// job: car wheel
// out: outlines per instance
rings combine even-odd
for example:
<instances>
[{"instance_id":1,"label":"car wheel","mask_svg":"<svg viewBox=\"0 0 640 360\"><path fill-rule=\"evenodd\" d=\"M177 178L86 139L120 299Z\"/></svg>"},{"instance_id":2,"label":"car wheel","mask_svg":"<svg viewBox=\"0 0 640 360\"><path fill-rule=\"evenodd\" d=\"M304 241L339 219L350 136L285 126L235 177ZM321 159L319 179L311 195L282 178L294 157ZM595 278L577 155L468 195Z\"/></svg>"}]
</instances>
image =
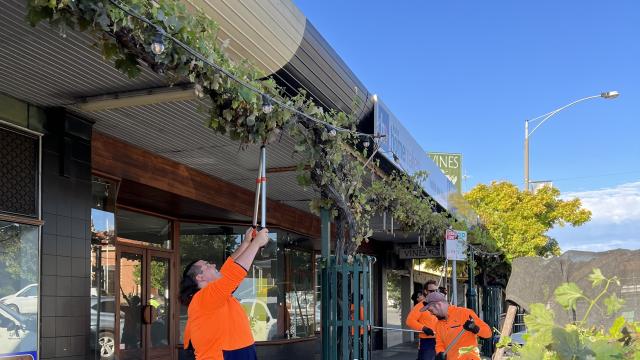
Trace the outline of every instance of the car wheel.
<instances>
[{"instance_id":1,"label":"car wheel","mask_svg":"<svg viewBox=\"0 0 640 360\"><path fill-rule=\"evenodd\" d=\"M100 332L98 342L100 353L101 359L110 360L114 358L115 352L115 339L113 333L104 331L106 332Z\"/></svg>"},{"instance_id":2,"label":"car wheel","mask_svg":"<svg viewBox=\"0 0 640 360\"><path fill-rule=\"evenodd\" d=\"M8 304L7 307L8 307L14 311L18 313L20 313L18 306L14 304Z\"/></svg>"}]
</instances>

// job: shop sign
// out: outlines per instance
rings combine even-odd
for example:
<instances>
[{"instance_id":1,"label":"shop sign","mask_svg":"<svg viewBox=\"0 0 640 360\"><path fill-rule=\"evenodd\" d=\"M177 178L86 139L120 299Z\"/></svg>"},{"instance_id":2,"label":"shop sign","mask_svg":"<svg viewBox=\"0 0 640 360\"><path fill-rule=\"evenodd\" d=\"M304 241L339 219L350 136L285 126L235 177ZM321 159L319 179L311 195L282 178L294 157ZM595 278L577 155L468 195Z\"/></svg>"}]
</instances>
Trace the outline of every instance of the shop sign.
<instances>
[{"instance_id":1,"label":"shop sign","mask_svg":"<svg viewBox=\"0 0 640 360\"><path fill-rule=\"evenodd\" d=\"M398 253L400 259L413 259L434 258L438 258L442 257L442 253L439 246L429 246L423 247L413 246L415 247L399 248Z\"/></svg>"},{"instance_id":2,"label":"shop sign","mask_svg":"<svg viewBox=\"0 0 640 360\"><path fill-rule=\"evenodd\" d=\"M416 141L409 132L384 104L379 98L374 107L374 122L375 134L385 135L378 140L380 147L379 153L398 168L412 175L420 171L425 171L428 175L427 179L421 184L424 190L445 209L456 211L449 206L449 201L450 195L456 191L454 186Z\"/></svg>"},{"instance_id":3,"label":"shop sign","mask_svg":"<svg viewBox=\"0 0 640 360\"><path fill-rule=\"evenodd\" d=\"M445 238L446 258L449 260L466 260L467 235L467 231L459 231L448 229L446 231Z\"/></svg>"},{"instance_id":4,"label":"shop sign","mask_svg":"<svg viewBox=\"0 0 640 360\"><path fill-rule=\"evenodd\" d=\"M442 171L445 175L454 185L458 193L462 193L462 154L448 153L431 152L427 154L436 164Z\"/></svg>"}]
</instances>

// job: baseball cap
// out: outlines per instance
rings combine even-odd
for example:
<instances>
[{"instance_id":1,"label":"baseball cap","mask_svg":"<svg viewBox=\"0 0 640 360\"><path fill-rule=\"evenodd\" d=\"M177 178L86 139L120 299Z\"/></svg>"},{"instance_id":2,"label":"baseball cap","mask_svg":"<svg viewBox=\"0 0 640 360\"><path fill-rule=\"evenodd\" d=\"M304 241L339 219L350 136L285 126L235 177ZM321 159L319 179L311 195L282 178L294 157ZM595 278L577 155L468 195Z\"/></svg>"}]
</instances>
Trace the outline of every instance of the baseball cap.
<instances>
[{"instance_id":1,"label":"baseball cap","mask_svg":"<svg viewBox=\"0 0 640 360\"><path fill-rule=\"evenodd\" d=\"M443 294L439 292L433 292L428 294L426 298L423 302L424 307L419 311L423 312L427 310L431 304L438 302L446 302L446 296Z\"/></svg>"}]
</instances>

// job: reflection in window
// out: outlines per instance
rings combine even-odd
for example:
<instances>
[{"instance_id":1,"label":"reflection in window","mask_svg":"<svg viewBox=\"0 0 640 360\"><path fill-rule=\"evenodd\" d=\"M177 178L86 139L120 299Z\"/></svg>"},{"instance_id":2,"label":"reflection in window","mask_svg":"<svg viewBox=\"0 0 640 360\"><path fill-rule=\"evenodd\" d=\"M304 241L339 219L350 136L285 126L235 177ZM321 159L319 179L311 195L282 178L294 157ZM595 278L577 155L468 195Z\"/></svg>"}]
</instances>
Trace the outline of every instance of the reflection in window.
<instances>
[{"instance_id":1,"label":"reflection in window","mask_svg":"<svg viewBox=\"0 0 640 360\"><path fill-rule=\"evenodd\" d=\"M315 286L315 301L316 299L315 308L315 318L314 316L315 324L315 331L320 333L321 329L321 283L322 285L321 278L322 273L323 272L319 271L320 267L319 265L322 258L320 254L315 254L314 258L316 266L315 273L315 277L316 281Z\"/></svg>"},{"instance_id":2,"label":"reflection in window","mask_svg":"<svg viewBox=\"0 0 640 360\"><path fill-rule=\"evenodd\" d=\"M120 259L120 311L125 315L120 321L122 328L120 339L120 349L125 350L133 350L140 349L142 344L142 320L141 316L142 298L142 256L138 254L125 253L123 252Z\"/></svg>"},{"instance_id":3,"label":"reflection in window","mask_svg":"<svg viewBox=\"0 0 640 360\"><path fill-rule=\"evenodd\" d=\"M258 253L246 277L234 293L249 318L253 336L256 341L264 341L312 336L315 329L315 310L312 253L299 250L284 250L290 246L299 246L310 240L290 233L270 228L271 242ZM180 252L182 269L189 263L200 259L212 262L220 267L228 256L238 247L247 228L243 226L229 226L182 223L180 229ZM187 318L187 309L182 306L180 320L180 343Z\"/></svg>"},{"instance_id":4,"label":"reflection in window","mask_svg":"<svg viewBox=\"0 0 640 360\"><path fill-rule=\"evenodd\" d=\"M402 328L401 315L401 311L400 307L402 298L401 285L401 277L398 272L391 270L387 270L386 289L386 299L387 303L386 312L386 320L385 327L394 328ZM403 342L402 333L401 331L386 331L387 341L388 346L399 344Z\"/></svg>"},{"instance_id":5,"label":"reflection in window","mask_svg":"<svg viewBox=\"0 0 640 360\"><path fill-rule=\"evenodd\" d=\"M285 249L288 279L286 292L287 302L287 307L290 312L291 322L289 332L291 338L312 336L315 331L315 308L313 278L314 280L312 253L300 250Z\"/></svg>"},{"instance_id":6,"label":"reflection in window","mask_svg":"<svg viewBox=\"0 0 640 360\"><path fill-rule=\"evenodd\" d=\"M170 312L169 289L169 260L165 258L152 257L150 264L151 286L151 291L149 303L153 308L152 314L151 335L151 343L152 347L163 346L169 345L169 316Z\"/></svg>"},{"instance_id":7,"label":"reflection in window","mask_svg":"<svg viewBox=\"0 0 640 360\"><path fill-rule=\"evenodd\" d=\"M115 237L115 199L117 184L109 180L94 176L92 180L91 242L90 307L90 349L92 353L92 358L111 359L115 356L116 347L115 308L115 270L116 266ZM119 333L122 334L122 327Z\"/></svg>"},{"instance_id":8,"label":"reflection in window","mask_svg":"<svg viewBox=\"0 0 640 360\"><path fill-rule=\"evenodd\" d=\"M117 209L116 218L118 240L124 242L130 242L167 249L171 249L171 221L164 219L121 209Z\"/></svg>"},{"instance_id":9,"label":"reflection in window","mask_svg":"<svg viewBox=\"0 0 640 360\"><path fill-rule=\"evenodd\" d=\"M37 351L38 282L39 266L38 227L0 221L0 299L0 355L25 351ZM16 339L24 339L17 342ZM14 331L7 331L14 328Z\"/></svg>"}]
</instances>

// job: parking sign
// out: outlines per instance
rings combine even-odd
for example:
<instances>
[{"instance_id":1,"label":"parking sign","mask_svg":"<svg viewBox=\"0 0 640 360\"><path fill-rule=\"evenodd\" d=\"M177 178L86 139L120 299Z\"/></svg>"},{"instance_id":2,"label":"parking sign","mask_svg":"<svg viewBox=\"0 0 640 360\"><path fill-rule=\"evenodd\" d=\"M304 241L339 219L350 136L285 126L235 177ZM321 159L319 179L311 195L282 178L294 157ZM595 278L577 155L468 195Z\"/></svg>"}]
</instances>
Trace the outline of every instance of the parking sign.
<instances>
[{"instance_id":1,"label":"parking sign","mask_svg":"<svg viewBox=\"0 0 640 360\"><path fill-rule=\"evenodd\" d=\"M467 231L459 231L447 229L445 236L446 241L445 245L446 249L446 258L449 260L466 260L467 235Z\"/></svg>"}]
</instances>

